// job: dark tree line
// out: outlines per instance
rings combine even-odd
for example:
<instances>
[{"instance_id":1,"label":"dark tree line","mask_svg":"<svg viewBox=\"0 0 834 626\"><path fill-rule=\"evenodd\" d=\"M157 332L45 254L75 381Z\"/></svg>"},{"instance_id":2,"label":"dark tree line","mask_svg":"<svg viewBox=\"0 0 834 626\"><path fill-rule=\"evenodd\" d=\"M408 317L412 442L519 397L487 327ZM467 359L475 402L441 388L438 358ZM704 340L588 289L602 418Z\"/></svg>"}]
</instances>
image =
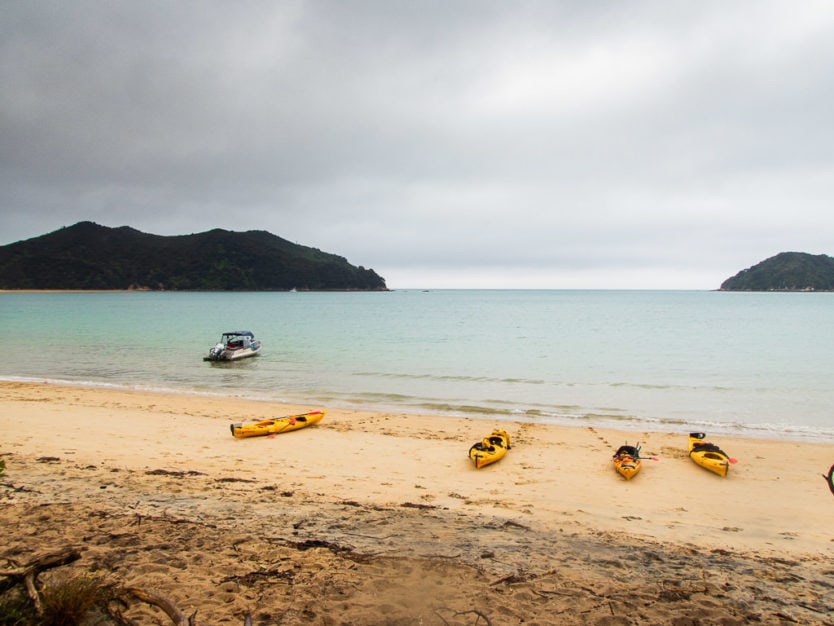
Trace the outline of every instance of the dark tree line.
<instances>
[{"instance_id":1,"label":"dark tree line","mask_svg":"<svg viewBox=\"0 0 834 626\"><path fill-rule=\"evenodd\" d=\"M89 222L82 222L42 236L0 247L0 289L42 289L109 290L138 289L184 291L254 291L309 290L386 290L385 280L371 269L352 265L343 257L293 243L264 231L233 232L219 229L184 236L161 236L143 233L129 227L110 228Z\"/></svg>"},{"instance_id":2,"label":"dark tree line","mask_svg":"<svg viewBox=\"0 0 834 626\"><path fill-rule=\"evenodd\" d=\"M783 252L740 272L722 283L721 290L728 291L834 291L834 258L826 255L814 255L796 252Z\"/></svg>"}]
</instances>

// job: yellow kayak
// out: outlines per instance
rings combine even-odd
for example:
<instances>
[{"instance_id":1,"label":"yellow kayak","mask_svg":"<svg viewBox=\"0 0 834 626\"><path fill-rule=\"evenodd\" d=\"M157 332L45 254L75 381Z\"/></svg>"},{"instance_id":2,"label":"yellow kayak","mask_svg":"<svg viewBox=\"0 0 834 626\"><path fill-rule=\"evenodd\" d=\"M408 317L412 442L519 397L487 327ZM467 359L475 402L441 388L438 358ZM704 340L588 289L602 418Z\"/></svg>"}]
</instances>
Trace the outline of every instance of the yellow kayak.
<instances>
[{"instance_id":1,"label":"yellow kayak","mask_svg":"<svg viewBox=\"0 0 834 626\"><path fill-rule=\"evenodd\" d=\"M693 461L702 467L719 475L725 477L728 471L729 465L737 461L731 458L717 446L711 443L702 442L706 435L703 433L690 433L689 438L689 454Z\"/></svg>"},{"instance_id":2,"label":"yellow kayak","mask_svg":"<svg viewBox=\"0 0 834 626\"><path fill-rule=\"evenodd\" d=\"M487 437L471 446L469 453L469 457L474 463L477 469L500 460L510 448L510 436L502 429L496 429Z\"/></svg>"},{"instance_id":3,"label":"yellow kayak","mask_svg":"<svg viewBox=\"0 0 834 626\"><path fill-rule=\"evenodd\" d=\"M263 420L253 424L244 425L239 423L230 425L231 432L234 437L239 438L277 434L299 429L319 422L325 415L324 411L313 411L302 414L287 416L273 419Z\"/></svg>"},{"instance_id":4,"label":"yellow kayak","mask_svg":"<svg viewBox=\"0 0 834 626\"><path fill-rule=\"evenodd\" d=\"M639 472L642 466L642 462L639 455L640 449L639 444L636 446L624 445L619 447L613 456L612 460L615 468L626 480L629 480Z\"/></svg>"}]
</instances>

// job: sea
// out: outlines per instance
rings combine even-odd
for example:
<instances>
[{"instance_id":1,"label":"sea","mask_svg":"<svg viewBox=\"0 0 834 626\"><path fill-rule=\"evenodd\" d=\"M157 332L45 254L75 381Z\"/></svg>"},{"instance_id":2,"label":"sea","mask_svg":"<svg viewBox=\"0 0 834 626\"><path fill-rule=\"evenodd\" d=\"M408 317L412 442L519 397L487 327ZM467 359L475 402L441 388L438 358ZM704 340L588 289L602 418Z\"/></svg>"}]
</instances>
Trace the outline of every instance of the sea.
<instances>
[{"instance_id":1,"label":"sea","mask_svg":"<svg viewBox=\"0 0 834 626\"><path fill-rule=\"evenodd\" d=\"M180 293L176 292L0 293L0 379L246 398L305 406L414 414L430 420L434 416L464 416L497 425L518 421L651 432L691 432L834 443L834 293L752 293L709 291L605 290L408 290L373 292ZM211 363L202 360L224 331L251 330L264 344L260 356L232 363Z\"/></svg>"}]
</instances>

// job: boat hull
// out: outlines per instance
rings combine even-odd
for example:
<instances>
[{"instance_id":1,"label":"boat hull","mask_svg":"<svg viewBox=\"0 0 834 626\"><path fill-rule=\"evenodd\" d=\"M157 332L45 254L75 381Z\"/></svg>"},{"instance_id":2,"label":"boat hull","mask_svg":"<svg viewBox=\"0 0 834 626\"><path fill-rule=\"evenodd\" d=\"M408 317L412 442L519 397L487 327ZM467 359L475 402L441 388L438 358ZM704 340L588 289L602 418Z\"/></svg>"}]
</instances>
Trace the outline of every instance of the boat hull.
<instances>
[{"instance_id":1,"label":"boat hull","mask_svg":"<svg viewBox=\"0 0 834 626\"><path fill-rule=\"evenodd\" d=\"M325 416L325 411L313 411L302 414L280 417L280 418L264 420L251 424L246 425L238 423L229 425L232 435L236 438L243 438L279 434L296 430L318 423Z\"/></svg>"},{"instance_id":2,"label":"boat hull","mask_svg":"<svg viewBox=\"0 0 834 626\"><path fill-rule=\"evenodd\" d=\"M260 342L255 342L247 348L226 348L216 351L212 351L202 359L206 361L225 362L238 360L256 356L260 352L261 348Z\"/></svg>"},{"instance_id":3,"label":"boat hull","mask_svg":"<svg viewBox=\"0 0 834 626\"><path fill-rule=\"evenodd\" d=\"M729 456L713 444L704 442L705 433L692 433L689 437L689 454L693 461L700 466L722 477L726 477L730 463Z\"/></svg>"},{"instance_id":4,"label":"boat hull","mask_svg":"<svg viewBox=\"0 0 834 626\"><path fill-rule=\"evenodd\" d=\"M510 447L510 439L508 434L503 429L496 429L489 436L471 446L469 452L469 457L475 465L477 470L488 465L496 462L505 456Z\"/></svg>"}]
</instances>

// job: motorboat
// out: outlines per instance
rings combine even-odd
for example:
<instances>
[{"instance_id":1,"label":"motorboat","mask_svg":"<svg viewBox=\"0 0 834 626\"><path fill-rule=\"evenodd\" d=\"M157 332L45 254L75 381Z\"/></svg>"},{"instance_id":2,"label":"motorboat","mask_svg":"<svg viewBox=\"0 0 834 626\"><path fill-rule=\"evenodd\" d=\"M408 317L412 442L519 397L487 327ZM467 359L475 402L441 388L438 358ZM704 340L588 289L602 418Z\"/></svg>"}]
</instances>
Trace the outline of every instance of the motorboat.
<instances>
[{"instance_id":1,"label":"motorboat","mask_svg":"<svg viewBox=\"0 0 834 626\"><path fill-rule=\"evenodd\" d=\"M204 361L232 361L257 355L261 349L261 342L255 338L253 332L246 330L241 331L232 331L223 333L219 342L214 346L210 348L208 355L203 358Z\"/></svg>"}]
</instances>

